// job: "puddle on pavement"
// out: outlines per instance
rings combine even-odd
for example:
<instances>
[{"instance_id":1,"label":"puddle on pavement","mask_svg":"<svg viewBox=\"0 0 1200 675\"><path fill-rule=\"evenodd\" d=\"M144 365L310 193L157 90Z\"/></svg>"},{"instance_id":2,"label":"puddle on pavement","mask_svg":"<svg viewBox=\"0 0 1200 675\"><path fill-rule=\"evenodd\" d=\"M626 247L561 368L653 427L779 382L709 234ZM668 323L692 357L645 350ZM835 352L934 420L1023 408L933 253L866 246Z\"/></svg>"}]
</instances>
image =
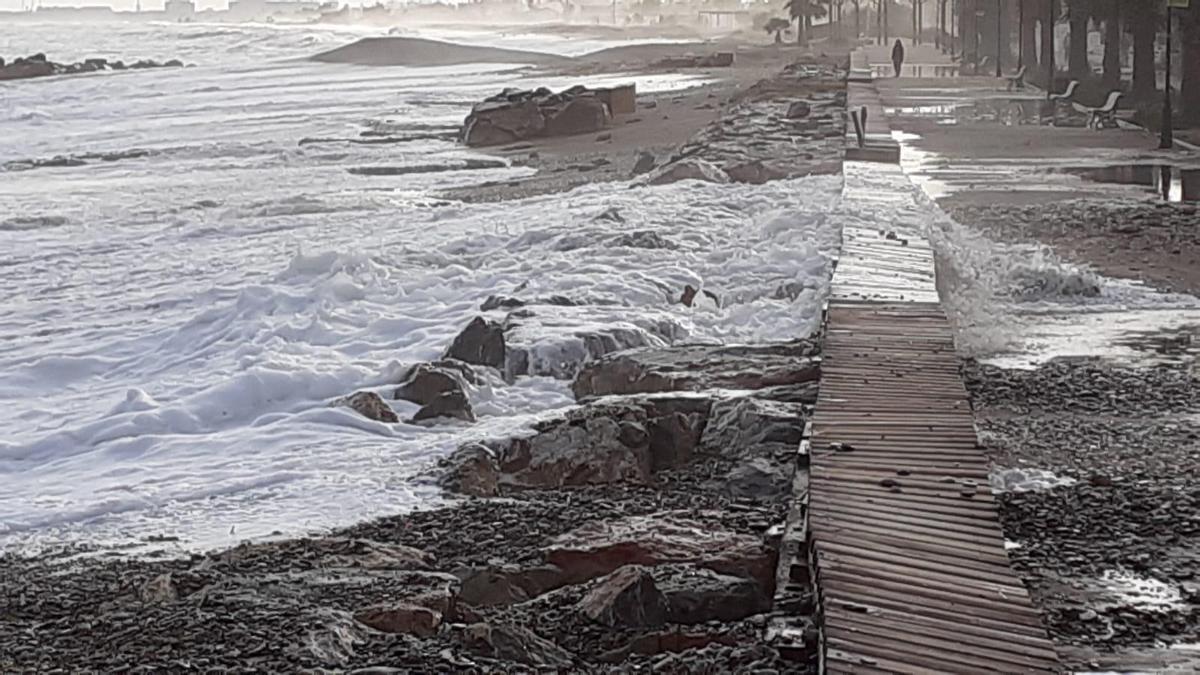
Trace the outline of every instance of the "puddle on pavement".
<instances>
[{"instance_id":1,"label":"puddle on pavement","mask_svg":"<svg viewBox=\"0 0 1200 675\"><path fill-rule=\"evenodd\" d=\"M1080 167L1064 169L1064 172L1092 182L1127 185L1142 186L1162 199L1171 202L1200 201L1200 168L1182 167L1165 164L1144 163L1099 167Z\"/></svg>"},{"instance_id":2,"label":"puddle on pavement","mask_svg":"<svg viewBox=\"0 0 1200 675\"><path fill-rule=\"evenodd\" d=\"M1054 359L1084 359L1099 358L1135 366L1172 365L1195 365L1200 359L1200 308L1151 309L1027 315L1018 317L1010 324L1012 344L1017 346L1003 353L984 358L983 362L1006 368L1032 368Z\"/></svg>"},{"instance_id":3,"label":"puddle on pavement","mask_svg":"<svg viewBox=\"0 0 1200 675\"><path fill-rule=\"evenodd\" d=\"M933 119L940 125L981 124L995 123L1008 126L1027 125L1038 125L1050 122L1052 114L1045 99L1027 94L1011 94L949 103L943 102L915 105L885 107L884 111L887 116L899 119L910 118Z\"/></svg>"},{"instance_id":4,"label":"puddle on pavement","mask_svg":"<svg viewBox=\"0 0 1200 675\"><path fill-rule=\"evenodd\" d=\"M952 78L958 76L960 68L957 64L932 64L906 63L901 66L900 76L906 78ZM871 68L873 77L878 78L895 77L895 70L891 63L885 64L872 64Z\"/></svg>"}]
</instances>

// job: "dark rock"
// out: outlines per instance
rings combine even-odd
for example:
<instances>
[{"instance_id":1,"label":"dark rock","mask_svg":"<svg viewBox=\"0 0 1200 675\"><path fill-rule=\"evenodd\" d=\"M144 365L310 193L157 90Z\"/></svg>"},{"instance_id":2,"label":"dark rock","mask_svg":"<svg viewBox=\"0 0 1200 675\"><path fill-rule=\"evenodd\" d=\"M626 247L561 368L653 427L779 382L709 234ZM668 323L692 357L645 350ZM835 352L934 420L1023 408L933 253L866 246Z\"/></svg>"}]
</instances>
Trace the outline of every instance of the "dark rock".
<instances>
[{"instance_id":1,"label":"dark rock","mask_svg":"<svg viewBox=\"0 0 1200 675\"><path fill-rule=\"evenodd\" d=\"M405 603L395 603L384 606L374 607L361 610L354 614L355 620L373 629L387 633L408 634L425 638L434 636L442 622L443 617L441 613L422 606Z\"/></svg>"},{"instance_id":2,"label":"dark rock","mask_svg":"<svg viewBox=\"0 0 1200 675\"><path fill-rule=\"evenodd\" d=\"M536 101L529 100L520 103L498 102L486 102L475 106L465 121L459 139L468 146L482 146L506 144L540 135L546 127L546 120Z\"/></svg>"},{"instance_id":3,"label":"dark rock","mask_svg":"<svg viewBox=\"0 0 1200 675\"><path fill-rule=\"evenodd\" d=\"M808 117L811 112L811 107L809 103L801 100L793 102L789 107L786 116L789 119L800 119Z\"/></svg>"},{"instance_id":4,"label":"dark rock","mask_svg":"<svg viewBox=\"0 0 1200 675\"><path fill-rule=\"evenodd\" d=\"M668 609L667 600L658 589L648 568L633 565L620 568L608 575L580 601L576 609L593 621L609 627L649 627L662 625L666 620Z\"/></svg>"},{"instance_id":5,"label":"dark rock","mask_svg":"<svg viewBox=\"0 0 1200 675\"><path fill-rule=\"evenodd\" d=\"M740 576L731 576L693 565L662 565L652 569L652 576L667 605L667 619L670 623L697 624L713 621L730 622L768 611L772 603L755 580Z\"/></svg>"},{"instance_id":6,"label":"dark rock","mask_svg":"<svg viewBox=\"0 0 1200 675\"><path fill-rule=\"evenodd\" d=\"M464 363L488 366L502 370L505 364L505 338L503 326L477 317L456 337L446 354L446 358L455 359Z\"/></svg>"},{"instance_id":7,"label":"dark rock","mask_svg":"<svg viewBox=\"0 0 1200 675\"><path fill-rule=\"evenodd\" d=\"M608 109L600 99L594 96L579 96L574 98L561 109L547 119L545 123L544 134L550 136L561 136L595 132L606 128L611 120Z\"/></svg>"},{"instance_id":8,"label":"dark rock","mask_svg":"<svg viewBox=\"0 0 1200 675\"><path fill-rule=\"evenodd\" d=\"M770 162L759 160L755 160L727 166L723 169L733 182L753 184L762 184L770 181L783 179L788 177L787 171L778 167Z\"/></svg>"},{"instance_id":9,"label":"dark rock","mask_svg":"<svg viewBox=\"0 0 1200 675\"><path fill-rule=\"evenodd\" d=\"M515 626L496 623L477 623L465 627L455 637L466 648L480 655L501 660L510 661L542 669L570 669L575 661L570 653L527 629Z\"/></svg>"},{"instance_id":10,"label":"dark rock","mask_svg":"<svg viewBox=\"0 0 1200 675\"><path fill-rule=\"evenodd\" d=\"M639 154L631 173L636 176L648 173L655 168L657 161L654 154L646 151L641 151Z\"/></svg>"},{"instance_id":11,"label":"dark rock","mask_svg":"<svg viewBox=\"0 0 1200 675\"><path fill-rule=\"evenodd\" d=\"M692 307L696 296L698 293L698 289L689 284L685 286L685 287L679 302L685 306Z\"/></svg>"},{"instance_id":12,"label":"dark rock","mask_svg":"<svg viewBox=\"0 0 1200 675\"><path fill-rule=\"evenodd\" d=\"M365 391L361 391L336 400L330 405L336 407L349 407L365 417L377 421L388 423L396 423L400 421L396 414L377 393Z\"/></svg>"},{"instance_id":13,"label":"dark rock","mask_svg":"<svg viewBox=\"0 0 1200 675\"><path fill-rule=\"evenodd\" d=\"M592 521L554 539L544 548L545 560L563 570L567 577L577 583L601 576L627 565L652 566L675 563L690 563L726 575L754 579L766 595L773 594L776 554L757 538L720 527L702 513L665 512L651 515Z\"/></svg>"},{"instance_id":14,"label":"dark rock","mask_svg":"<svg viewBox=\"0 0 1200 675\"><path fill-rule=\"evenodd\" d=\"M677 345L670 347L632 350L606 356L587 364L580 372L572 386L577 399L607 395L714 389L758 389L815 382L820 376L820 362L815 344L806 340L782 344L754 346Z\"/></svg>"},{"instance_id":15,"label":"dark rock","mask_svg":"<svg viewBox=\"0 0 1200 675\"><path fill-rule=\"evenodd\" d=\"M457 366L430 364L418 364L410 370L405 380L394 392L394 398L409 401L424 406L432 404L445 394L452 393L465 394L467 381L463 371L469 371L469 367L464 363L447 361L441 363L456 363Z\"/></svg>"},{"instance_id":16,"label":"dark rock","mask_svg":"<svg viewBox=\"0 0 1200 675\"><path fill-rule=\"evenodd\" d=\"M755 457L741 464L729 473L728 479L724 482L723 489L733 497L740 499L770 500L790 492L792 477L779 463L765 457Z\"/></svg>"},{"instance_id":17,"label":"dark rock","mask_svg":"<svg viewBox=\"0 0 1200 675\"><path fill-rule=\"evenodd\" d=\"M674 250L679 247L672 241L653 230L640 230L623 234L616 237L609 242L610 246L619 247Z\"/></svg>"},{"instance_id":18,"label":"dark rock","mask_svg":"<svg viewBox=\"0 0 1200 675\"><path fill-rule=\"evenodd\" d=\"M479 497L495 497L499 491L500 470L494 453L483 444L468 444L455 451L451 456L440 462L443 472L438 483L445 489L461 494Z\"/></svg>"},{"instance_id":19,"label":"dark rock","mask_svg":"<svg viewBox=\"0 0 1200 675\"><path fill-rule=\"evenodd\" d=\"M418 410L412 419L413 422L417 422L446 417L472 422L476 421L471 405L465 392L459 390L444 392Z\"/></svg>"},{"instance_id":20,"label":"dark rock","mask_svg":"<svg viewBox=\"0 0 1200 675\"><path fill-rule=\"evenodd\" d=\"M522 567L514 565L493 566L466 569L455 572L463 584L457 598L462 602L475 607L485 607L515 604L536 597L565 583L563 571L553 565L542 565L531 567Z\"/></svg>"}]
</instances>

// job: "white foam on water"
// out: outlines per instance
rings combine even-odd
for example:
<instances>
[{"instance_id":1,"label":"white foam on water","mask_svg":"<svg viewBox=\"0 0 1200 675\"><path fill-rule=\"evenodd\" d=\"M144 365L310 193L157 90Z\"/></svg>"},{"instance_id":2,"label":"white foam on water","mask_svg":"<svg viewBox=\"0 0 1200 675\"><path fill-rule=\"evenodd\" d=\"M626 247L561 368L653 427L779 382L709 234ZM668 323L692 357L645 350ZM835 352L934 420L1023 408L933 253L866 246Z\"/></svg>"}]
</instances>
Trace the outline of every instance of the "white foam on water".
<instances>
[{"instance_id":1,"label":"white foam on water","mask_svg":"<svg viewBox=\"0 0 1200 675\"><path fill-rule=\"evenodd\" d=\"M1073 478L1057 475L1047 470L1020 467L993 470L989 476L992 492L997 494L1009 492L1036 492L1052 490L1056 488L1074 485L1077 481Z\"/></svg>"},{"instance_id":2,"label":"white foam on water","mask_svg":"<svg viewBox=\"0 0 1200 675\"><path fill-rule=\"evenodd\" d=\"M365 166L455 165L482 156L437 137L380 145L348 143L366 129L417 134L456 128L474 102L507 86L570 86L579 78L536 78L507 64L444 68L374 68L306 62L296 58L351 40L355 32L244 26L116 26L101 32L78 26L25 25L0 29L0 54L45 50L51 58L184 58L197 68L51 78L6 86L0 155L6 161L77 157L85 164L2 171L0 186L0 273L0 517L0 546L32 546L78 541L117 545L166 534L187 547L220 546L251 537L302 533L439 503L441 495L422 475L440 458L465 441L518 433L533 420L573 403L567 380L535 375L507 383L496 374L470 392L479 423L380 424L329 403L356 390L375 390L387 399L409 364L439 357L489 294L560 295L606 304L545 311L528 347L539 364L570 364L584 357L576 332L625 325L657 340L774 341L804 336L816 326L839 233L840 177L810 178L752 187L685 183L653 188L613 184L501 204L463 204L438 199L433 190L525 175L531 170L517 167L390 176L358 176L348 169ZM604 81L638 80L639 90L672 89L702 81L693 77L612 75ZM690 309L676 302L688 283L720 295L720 307L704 298ZM659 235L668 249L620 245L623 236L642 231ZM340 145L299 145L302 138L343 138ZM389 401L403 419L416 412L412 403Z\"/></svg>"}]
</instances>

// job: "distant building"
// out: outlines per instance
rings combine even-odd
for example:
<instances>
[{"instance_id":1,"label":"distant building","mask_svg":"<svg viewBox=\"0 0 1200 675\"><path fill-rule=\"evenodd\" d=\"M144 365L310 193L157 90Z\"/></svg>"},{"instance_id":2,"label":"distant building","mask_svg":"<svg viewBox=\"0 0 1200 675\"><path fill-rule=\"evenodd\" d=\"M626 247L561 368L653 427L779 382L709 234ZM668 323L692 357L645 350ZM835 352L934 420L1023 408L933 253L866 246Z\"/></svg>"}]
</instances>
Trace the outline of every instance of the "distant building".
<instances>
[{"instance_id":1,"label":"distant building","mask_svg":"<svg viewBox=\"0 0 1200 675\"><path fill-rule=\"evenodd\" d=\"M314 0L301 0L297 1L279 0L231 0L227 14L228 19L239 21L272 21L276 20L291 21L301 21L314 19L320 16L322 9L322 3Z\"/></svg>"},{"instance_id":2,"label":"distant building","mask_svg":"<svg viewBox=\"0 0 1200 675\"><path fill-rule=\"evenodd\" d=\"M96 6L37 6L33 13L38 19L59 20L91 20L110 21L114 19L117 13L110 7L106 5L98 5Z\"/></svg>"},{"instance_id":3,"label":"distant building","mask_svg":"<svg viewBox=\"0 0 1200 675\"><path fill-rule=\"evenodd\" d=\"M194 19L196 12L195 5L192 0L166 0L163 12L163 19L170 21L190 21Z\"/></svg>"}]
</instances>

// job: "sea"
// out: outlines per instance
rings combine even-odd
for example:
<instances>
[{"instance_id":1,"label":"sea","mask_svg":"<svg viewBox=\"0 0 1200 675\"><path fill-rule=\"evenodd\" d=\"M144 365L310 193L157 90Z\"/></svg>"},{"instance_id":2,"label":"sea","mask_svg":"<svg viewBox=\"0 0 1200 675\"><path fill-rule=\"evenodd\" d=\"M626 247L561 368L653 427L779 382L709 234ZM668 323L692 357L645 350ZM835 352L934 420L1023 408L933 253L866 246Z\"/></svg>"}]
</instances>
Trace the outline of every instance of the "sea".
<instances>
[{"instance_id":1,"label":"sea","mask_svg":"<svg viewBox=\"0 0 1200 675\"><path fill-rule=\"evenodd\" d=\"M392 389L412 364L438 358L490 294L587 296L597 304L558 318L539 344L551 358L580 358L578 331L617 324L642 333L648 343L787 340L816 328L838 236L839 177L808 178L757 186L725 186L688 182L654 188L631 180L507 202L475 204L443 198L440 190L529 175L528 166L465 169L466 160L486 158L449 138L475 102L508 86L565 88L581 80L547 76L517 64L473 64L451 67L374 67L313 62L307 57L383 31L342 27L173 24L32 24L0 25L0 56L45 53L53 61L180 59L189 67L75 75L0 84L0 550L30 551L63 545L126 551L207 549L255 539L320 532L366 519L446 503L430 477L438 461L464 442L524 432L531 422L573 404L567 380L544 376L489 380L471 392L478 423L383 424L330 403L357 390L377 391L405 418L416 408L390 398ZM465 30L412 35L573 55L628 42ZM643 93L702 85L698 77L615 73L582 81L590 85L634 81ZM667 248L633 248L614 243L629 231L654 231L671 243ZM685 307L674 301L687 284L719 291L724 301ZM362 175L363 167L425 168L395 175Z\"/></svg>"}]
</instances>

